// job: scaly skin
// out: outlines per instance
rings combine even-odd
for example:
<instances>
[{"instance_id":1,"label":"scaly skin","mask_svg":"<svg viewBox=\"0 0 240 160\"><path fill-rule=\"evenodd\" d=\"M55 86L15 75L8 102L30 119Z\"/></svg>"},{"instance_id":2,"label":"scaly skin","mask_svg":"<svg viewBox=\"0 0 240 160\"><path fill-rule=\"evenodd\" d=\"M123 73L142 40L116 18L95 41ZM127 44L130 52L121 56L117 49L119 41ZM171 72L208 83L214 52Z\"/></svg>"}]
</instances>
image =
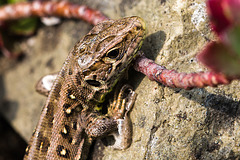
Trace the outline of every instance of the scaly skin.
<instances>
[{"instance_id":1,"label":"scaly skin","mask_svg":"<svg viewBox=\"0 0 240 160\"><path fill-rule=\"evenodd\" d=\"M126 72L132 60L136 57L143 40L145 32L145 25L142 19L138 17L131 17L118 20L111 20L100 23L96 26L74 46L57 77L50 92L43 110L38 124L27 148L24 159L87 159L89 148L93 139L102 136L106 135L118 129L120 134L126 133L116 147L121 148L125 148L130 145L124 142L129 142L129 131L123 131L129 128L127 122L122 123L123 119L128 119L126 117L133 104L136 95L129 86L123 86L114 102L109 106L107 114L103 114L101 110L102 103L105 101L105 97L122 78Z\"/></svg>"}]
</instances>

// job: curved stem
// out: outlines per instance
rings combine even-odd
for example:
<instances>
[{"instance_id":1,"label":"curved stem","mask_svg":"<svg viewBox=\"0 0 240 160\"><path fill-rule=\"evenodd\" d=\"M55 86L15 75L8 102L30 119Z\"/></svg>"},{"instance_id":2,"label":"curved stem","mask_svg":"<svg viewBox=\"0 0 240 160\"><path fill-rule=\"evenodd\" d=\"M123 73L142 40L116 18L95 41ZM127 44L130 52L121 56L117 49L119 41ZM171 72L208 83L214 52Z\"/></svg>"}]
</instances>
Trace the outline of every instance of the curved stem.
<instances>
[{"instance_id":1,"label":"curved stem","mask_svg":"<svg viewBox=\"0 0 240 160\"><path fill-rule=\"evenodd\" d=\"M146 75L151 80L153 80L161 83L167 86L175 88L191 89L194 88L202 88L208 86L216 86L222 84L228 84L235 78L230 78L220 73L208 72L188 73L179 73L175 70L169 70L167 69L163 66L157 64L152 60L148 59L144 56L140 56L142 57L137 58L134 65L134 69Z\"/></svg>"},{"instance_id":2,"label":"curved stem","mask_svg":"<svg viewBox=\"0 0 240 160\"><path fill-rule=\"evenodd\" d=\"M48 1L46 2L35 1L33 2L18 3L16 4L8 5L1 7L0 8L0 26L2 22L3 21L29 17L32 16L37 16L41 17L48 16L57 16L71 18L77 18L82 19L86 21L91 24L95 25L100 22L104 20L107 20L108 18L100 12L96 10L86 7L88 6L73 4L65 1L55 2Z\"/></svg>"}]
</instances>

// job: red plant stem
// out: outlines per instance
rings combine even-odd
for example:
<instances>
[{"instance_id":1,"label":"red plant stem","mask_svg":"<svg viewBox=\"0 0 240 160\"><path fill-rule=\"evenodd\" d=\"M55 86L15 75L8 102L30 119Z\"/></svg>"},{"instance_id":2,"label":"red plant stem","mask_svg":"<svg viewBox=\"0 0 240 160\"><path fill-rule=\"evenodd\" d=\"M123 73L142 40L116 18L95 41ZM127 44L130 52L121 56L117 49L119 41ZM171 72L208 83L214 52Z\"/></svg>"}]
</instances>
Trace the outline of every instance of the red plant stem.
<instances>
[{"instance_id":1,"label":"red plant stem","mask_svg":"<svg viewBox=\"0 0 240 160\"><path fill-rule=\"evenodd\" d=\"M96 10L91 9L84 5L80 5L74 4L64 1L58 2L53 2L49 1L45 2L36 1L32 2L28 2L9 5L4 6L0 8L0 23L1 25L2 21L11 20L30 17L31 16L37 16L41 17L48 16L54 16L70 18L75 18L82 19L86 21L91 24L95 25L100 22L104 20L107 20L108 18L100 12Z\"/></svg>"},{"instance_id":2,"label":"red plant stem","mask_svg":"<svg viewBox=\"0 0 240 160\"><path fill-rule=\"evenodd\" d=\"M228 78L223 75L223 74L211 72L207 72L189 73L178 73L177 71L173 70L169 70L167 69L163 66L157 64L152 60L148 59L144 56L142 56L135 60L134 69L146 75L151 80L153 80L161 83L167 86L174 88L192 89L193 88L202 88L208 86L214 86L212 87L222 84L228 84L231 82L232 78Z\"/></svg>"}]
</instances>

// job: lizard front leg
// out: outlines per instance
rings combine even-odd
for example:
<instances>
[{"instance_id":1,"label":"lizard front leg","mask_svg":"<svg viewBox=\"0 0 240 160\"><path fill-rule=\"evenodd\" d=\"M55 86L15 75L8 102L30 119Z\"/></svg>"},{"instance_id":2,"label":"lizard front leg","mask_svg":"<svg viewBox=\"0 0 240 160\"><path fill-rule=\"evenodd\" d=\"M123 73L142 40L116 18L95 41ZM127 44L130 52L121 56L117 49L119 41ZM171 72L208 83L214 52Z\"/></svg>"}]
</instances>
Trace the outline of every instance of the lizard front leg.
<instances>
[{"instance_id":1,"label":"lizard front leg","mask_svg":"<svg viewBox=\"0 0 240 160\"><path fill-rule=\"evenodd\" d=\"M117 97L115 92L115 97L113 101L108 109L108 114L103 116L98 116L98 118L93 118L95 117L97 113L92 113L87 117L90 117L86 120L88 121L87 126L85 130L89 137L100 137L109 134L113 135L116 141L114 145L112 147L116 149L125 149L129 147L131 143L132 137L132 128L130 119L128 114L131 109L132 108L136 98L136 94L129 85L124 85L121 89ZM116 132L117 129L117 134Z\"/></svg>"},{"instance_id":2,"label":"lizard front leg","mask_svg":"<svg viewBox=\"0 0 240 160\"><path fill-rule=\"evenodd\" d=\"M113 102L110 108L109 109L109 113L115 114L117 119L118 125L118 133L114 132L112 134L114 137L116 141L114 145L112 147L116 149L125 149L129 147L131 145L132 141L132 125L131 120L128 114L130 110L131 110L136 99L136 95L137 95L132 89L132 87L128 85L124 85L121 89L119 94L117 98L115 97ZM121 115L120 113L119 115L118 108L125 109L125 112L123 117L117 117Z\"/></svg>"}]
</instances>

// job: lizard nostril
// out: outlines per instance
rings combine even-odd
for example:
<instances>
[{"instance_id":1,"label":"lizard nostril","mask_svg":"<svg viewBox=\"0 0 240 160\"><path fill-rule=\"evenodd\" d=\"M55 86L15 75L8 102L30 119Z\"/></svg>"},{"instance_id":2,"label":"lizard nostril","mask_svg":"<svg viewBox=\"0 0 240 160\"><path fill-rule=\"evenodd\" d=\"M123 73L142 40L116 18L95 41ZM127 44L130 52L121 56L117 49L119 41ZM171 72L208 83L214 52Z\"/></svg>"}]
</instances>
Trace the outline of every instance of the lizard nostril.
<instances>
[{"instance_id":1,"label":"lizard nostril","mask_svg":"<svg viewBox=\"0 0 240 160\"><path fill-rule=\"evenodd\" d=\"M141 28L140 26L136 26L136 29L134 30L138 31L142 29Z\"/></svg>"},{"instance_id":2,"label":"lizard nostril","mask_svg":"<svg viewBox=\"0 0 240 160\"><path fill-rule=\"evenodd\" d=\"M101 85L102 84L98 81L94 80L86 80L86 82L90 85L94 86L95 87L100 87Z\"/></svg>"}]
</instances>

